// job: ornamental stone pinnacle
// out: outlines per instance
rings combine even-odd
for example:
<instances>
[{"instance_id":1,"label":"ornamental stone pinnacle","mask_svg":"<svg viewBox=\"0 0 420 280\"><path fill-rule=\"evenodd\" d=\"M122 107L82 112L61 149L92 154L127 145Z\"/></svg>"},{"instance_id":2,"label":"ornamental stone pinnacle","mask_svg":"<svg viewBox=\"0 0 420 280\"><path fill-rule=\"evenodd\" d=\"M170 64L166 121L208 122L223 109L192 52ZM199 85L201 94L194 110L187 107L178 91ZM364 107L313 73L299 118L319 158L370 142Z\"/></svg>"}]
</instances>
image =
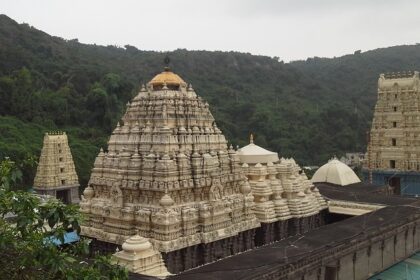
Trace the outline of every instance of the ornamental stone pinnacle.
<instances>
[{"instance_id":1,"label":"ornamental stone pinnacle","mask_svg":"<svg viewBox=\"0 0 420 280\"><path fill-rule=\"evenodd\" d=\"M75 169L74 163L68 143L68 139L65 132L54 131L46 133L44 137L43 146L40 157L34 182L34 190L38 193L44 195L50 195L59 199L66 203L79 203L79 194L78 190L79 186L78 178Z\"/></svg>"}]
</instances>

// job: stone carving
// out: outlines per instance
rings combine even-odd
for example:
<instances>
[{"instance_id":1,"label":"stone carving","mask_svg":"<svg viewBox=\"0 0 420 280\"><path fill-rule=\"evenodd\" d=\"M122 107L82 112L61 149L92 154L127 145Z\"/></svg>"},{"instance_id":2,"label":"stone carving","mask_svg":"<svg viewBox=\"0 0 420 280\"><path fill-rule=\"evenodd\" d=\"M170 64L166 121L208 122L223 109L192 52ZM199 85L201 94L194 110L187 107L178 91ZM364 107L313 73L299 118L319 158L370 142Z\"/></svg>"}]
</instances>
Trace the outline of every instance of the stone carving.
<instances>
[{"instance_id":1,"label":"stone carving","mask_svg":"<svg viewBox=\"0 0 420 280\"><path fill-rule=\"evenodd\" d=\"M110 191L111 201L113 207L118 207L122 208L123 206L123 194L121 190L117 185L117 181L116 183L115 181Z\"/></svg>"},{"instance_id":2,"label":"stone carving","mask_svg":"<svg viewBox=\"0 0 420 280\"><path fill-rule=\"evenodd\" d=\"M251 137L250 144L238 150L239 157L243 163L242 168L249 181L254 199L255 204L254 211L259 221L263 223L270 223L295 218L309 217L318 213L327 208L327 204L313 184L308 179L302 170L293 159L278 158L277 154L266 150L254 144L252 135Z\"/></svg>"},{"instance_id":3,"label":"stone carving","mask_svg":"<svg viewBox=\"0 0 420 280\"><path fill-rule=\"evenodd\" d=\"M122 251L116 252L113 256L113 262L122 266L126 267L129 271L140 274L164 278L170 274L165 266L160 252L154 249L151 243L145 238L138 235L134 235L125 241L122 245Z\"/></svg>"},{"instance_id":4,"label":"stone carving","mask_svg":"<svg viewBox=\"0 0 420 280\"><path fill-rule=\"evenodd\" d=\"M79 183L70 149L68 145L68 140L65 132L50 132L45 134L41 153L34 182L34 189L37 193L50 195L60 199L66 203L79 203ZM88 189L87 196L91 195L90 189L89 191Z\"/></svg>"},{"instance_id":5,"label":"stone carving","mask_svg":"<svg viewBox=\"0 0 420 280\"><path fill-rule=\"evenodd\" d=\"M282 239L291 233L293 234L305 232L320 225L319 215L328 208L327 202L320 194L318 190L308 179L305 174L293 159L279 159L277 153L266 150L254 144L252 135L251 137L250 144L238 150L238 154L242 164L242 168L249 181L244 184L244 186L249 185L255 205L253 209L257 218L261 223L261 228L257 229L256 236L256 244L261 245ZM290 218L293 221L292 228L288 228Z\"/></svg>"}]
</instances>

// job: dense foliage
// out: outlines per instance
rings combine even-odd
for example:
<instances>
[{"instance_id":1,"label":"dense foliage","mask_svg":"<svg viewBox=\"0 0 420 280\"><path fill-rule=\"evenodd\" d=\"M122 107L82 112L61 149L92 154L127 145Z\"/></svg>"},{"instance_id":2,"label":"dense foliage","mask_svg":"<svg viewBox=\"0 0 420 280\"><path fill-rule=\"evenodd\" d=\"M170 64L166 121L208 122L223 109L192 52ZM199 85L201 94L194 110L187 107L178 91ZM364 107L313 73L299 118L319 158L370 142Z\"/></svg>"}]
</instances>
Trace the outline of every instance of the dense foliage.
<instances>
[{"instance_id":1,"label":"dense foliage","mask_svg":"<svg viewBox=\"0 0 420 280\"><path fill-rule=\"evenodd\" d=\"M28 192L14 191L15 187L20 184L21 172L16 164L8 159L0 161L0 271L1 279L83 279L89 280L104 279L127 279L128 275L126 270L110 263L109 259L103 256L92 259L87 258L89 253L89 246L87 240L83 239L74 245L67 245L63 247L59 247L52 242L53 238L64 243L64 233L74 231L80 232L79 224L81 217L76 205L65 205L59 201L53 199L43 203L39 198Z\"/></svg>"},{"instance_id":2,"label":"dense foliage","mask_svg":"<svg viewBox=\"0 0 420 280\"><path fill-rule=\"evenodd\" d=\"M257 144L278 152L285 157L293 156L300 164L321 164L334 154L338 156L345 152L365 150L365 137L371 118L376 95L376 81L380 72L420 69L420 45L395 47L364 52L333 59L313 58L303 61L284 63L276 58L233 52L216 52L179 50L169 53L172 68L188 82L192 83L197 92L210 103L212 112L224 133L233 144L242 146L247 143L249 132L255 134ZM105 146L108 136L123 112L126 103L135 95L139 85L145 83L162 70L165 53L139 50L133 46L117 47L80 44L77 40L66 40L48 35L26 24L18 24L3 14L0 18L0 156L23 158L29 154L39 155L42 142L42 135L46 130L56 129L67 130L79 177L83 186L87 182L94 157L101 146Z\"/></svg>"}]
</instances>

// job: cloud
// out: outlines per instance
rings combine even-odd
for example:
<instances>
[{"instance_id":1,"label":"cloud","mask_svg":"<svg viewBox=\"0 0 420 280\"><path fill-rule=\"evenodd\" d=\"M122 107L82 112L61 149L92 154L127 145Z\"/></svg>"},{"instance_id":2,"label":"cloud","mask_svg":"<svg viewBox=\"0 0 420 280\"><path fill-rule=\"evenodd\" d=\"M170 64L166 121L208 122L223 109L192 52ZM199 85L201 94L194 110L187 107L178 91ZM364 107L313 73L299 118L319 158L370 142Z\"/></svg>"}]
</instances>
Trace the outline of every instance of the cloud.
<instances>
[{"instance_id":1,"label":"cloud","mask_svg":"<svg viewBox=\"0 0 420 280\"><path fill-rule=\"evenodd\" d=\"M371 0L354 0L350 1L328 0L297 0L293 1L279 0L216 0L208 1L186 0L171 0L149 1L129 0L113 1L109 0L67 1L41 0L37 1L23 0L6 1L0 0L3 12L20 22L26 22L48 33L70 39L77 38L82 42L89 43L121 45L130 44L142 49L164 51L179 48L207 50L232 50L279 57L285 60L302 59L314 56L337 56L353 52L358 49L365 50L393 45L415 43L419 41L418 28L420 21L417 11L420 7L420 1L416 0L387 1Z\"/></svg>"}]
</instances>

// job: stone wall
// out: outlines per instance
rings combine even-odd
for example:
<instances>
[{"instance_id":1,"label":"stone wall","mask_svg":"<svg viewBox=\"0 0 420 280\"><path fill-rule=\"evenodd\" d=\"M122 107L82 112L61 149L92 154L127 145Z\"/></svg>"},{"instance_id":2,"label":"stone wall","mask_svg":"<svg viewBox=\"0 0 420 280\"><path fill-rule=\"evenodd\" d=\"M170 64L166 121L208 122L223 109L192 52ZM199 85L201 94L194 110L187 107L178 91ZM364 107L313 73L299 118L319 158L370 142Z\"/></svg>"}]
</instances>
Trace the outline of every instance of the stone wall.
<instances>
[{"instance_id":1,"label":"stone wall","mask_svg":"<svg viewBox=\"0 0 420 280\"><path fill-rule=\"evenodd\" d=\"M364 235L362 232L351 241L335 244L321 251L315 252L287 265L281 264L273 267L262 274L256 275L251 273L246 279L255 279L263 277L266 279L276 279L317 280L321 279L330 280L359 280L366 279L388 268L398 262L403 260L413 254L420 249L420 219L416 217L416 220L398 227L378 229L377 233L373 235Z\"/></svg>"}]
</instances>

